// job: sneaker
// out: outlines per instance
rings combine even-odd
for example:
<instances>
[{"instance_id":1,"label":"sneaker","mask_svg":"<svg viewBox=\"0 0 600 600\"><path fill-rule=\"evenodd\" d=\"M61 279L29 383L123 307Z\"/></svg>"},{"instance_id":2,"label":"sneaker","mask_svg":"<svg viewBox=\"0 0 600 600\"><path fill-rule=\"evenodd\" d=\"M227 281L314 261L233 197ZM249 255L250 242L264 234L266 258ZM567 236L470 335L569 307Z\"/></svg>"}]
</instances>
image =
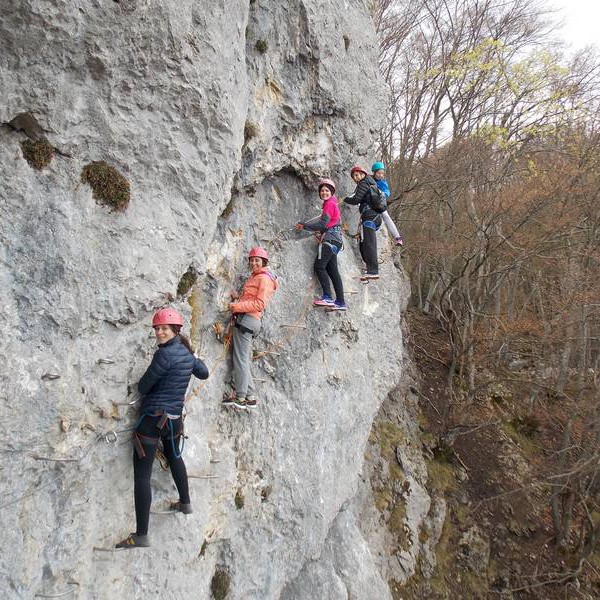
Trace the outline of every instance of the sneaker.
<instances>
[{"instance_id":1,"label":"sneaker","mask_svg":"<svg viewBox=\"0 0 600 600\"><path fill-rule=\"evenodd\" d=\"M235 393L231 393L223 399L221 405L227 407L227 406L231 406L234 404L235 396L236 398Z\"/></svg>"},{"instance_id":2,"label":"sneaker","mask_svg":"<svg viewBox=\"0 0 600 600\"><path fill-rule=\"evenodd\" d=\"M236 396L233 400L233 405L237 408L245 408L246 399L244 397L240 397Z\"/></svg>"},{"instance_id":3,"label":"sneaker","mask_svg":"<svg viewBox=\"0 0 600 600\"><path fill-rule=\"evenodd\" d=\"M403 239L401 235L399 235L399 236L395 238L395 245L399 246L403 246L404 244Z\"/></svg>"},{"instance_id":4,"label":"sneaker","mask_svg":"<svg viewBox=\"0 0 600 600\"><path fill-rule=\"evenodd\" d=\"M131 533L127 538L116 544L115 548L124 548L128 549L138 547L150 547L150 541L148 535L139 535L135 533Z\"/></svg>"},{"instance_id":5,"label":"sneaker","mask_svg":"<svg viewBox=\"0 0 600 600\"><path fill-rule=\"evenodd\" d=\"M257 407L257 403L256 399L252 396L247 396L244 404L245 408L250 408L252 409Z\"/></svg>"},{"instance_id":6,"label":"sneaker","mask_svg":"<svg viewBox=\"0 0 600 600\"><path fill-rule=\"evenodd\" d=\"M339 302L336 300L330 310L341 311L346 311L348 308L345 302Z\"/></svg>"},{"instance_id":7,"label":"sneaker","mask_svg":"<svg viewBox=\"0 0 600 600\"><path fill-rule=\"evenodd\" d=\"M193 512L192 506L190 503L186 504L179 501L175 501L170 503L169 509L173 511L178 511L184 514L192 514Z\"/></svg>"},{"instance_id":8,"label":"sneaker","mask_svg":"<svg viewBox=\"0 0 600 600\"><path fill-rule=\"evenodd\" d=\"M334 303L333 299L329 296L325 294L319 298L314 300L313 303L314 306L332 306Z\"/></svg>"}]
</instances>

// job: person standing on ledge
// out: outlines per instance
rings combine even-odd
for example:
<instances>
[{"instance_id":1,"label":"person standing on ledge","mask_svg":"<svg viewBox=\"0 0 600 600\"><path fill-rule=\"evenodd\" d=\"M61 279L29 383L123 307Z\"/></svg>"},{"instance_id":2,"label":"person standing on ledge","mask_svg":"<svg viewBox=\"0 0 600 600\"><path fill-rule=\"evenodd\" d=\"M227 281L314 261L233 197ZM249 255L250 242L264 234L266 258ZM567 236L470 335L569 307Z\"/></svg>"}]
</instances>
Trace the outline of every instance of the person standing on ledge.
<instances>
[{"instance_id":1,"label":"person standing on ledge","mask_svg":"<svg viewBox=\"0 0 600 600\"><path fill-rule=\"evenodd\" d=\"M377 187L376 181L367 172L363 167L356 165L351 168L350 175L356 186L353 194L344 198L344 202L351 205L358 205L361 219L359 249L366 268L360 280L366 283L370 280L379 279L379 271L376 233L382 223L381 214L377 212L370 206L371 192L371 186Z\"/></svg>"},{"instance_id":2,"label":"person standing on ledge","mask_svg":"<svg viewBox=\"0 0 600 600\"><path fill-rule=\"evenodd\" d=\"M380 162L376 162L371 167L373 176L379 189L385 194L389 204L391 193L388 182L385 177L386 176L384 163ZM387 210L380 214L384 222L389 233L394 239L396 246L403 246L404 242L402 236L399 232L388 211Z\"/></svg>"},{"instance_id":3,"label":"person standing on ledge","mask_svg":"<svg viewBox=\"0 0 600 600\"><path fill-rule=\"evenodd\" d=\"M329 310L346 311L347 307L344 298L344 293L342 280L338 270L337 257L343 246L341 223L341 214L335 194L336 189L334 183L331 179L325 178L318 181L318 192L322 202L322 215L308 221L298 223L293 227L299 231L304 230L318 232L319 245L314 265L314 270L322 289L322 296L312 301L315 306L324 307ZM332 298L330 280L335 292L335 300Z\"/></svg>"},{"instance_id":4,"label":"person standing on ledge","mask_svg":"<svg viewBox=\"0 0 600 600\"><path fill-rule=\"evenodd\" d=\"M241 295L234 291L230 293L232 302L228 305L234 322L232 351L235 391L222 401L223 406L233 405L238 408L253 409L258 405L254 396L253 380L251 371L252 351L252 340L260 333L262 316L271 298L278 286L276 276L268 270L269 256L265 248L256 247L251 249L248 255L248 263L251 274L244 284Z\"/></svg>"},{"instance_id":5,"label":"person standing on ledge","mask_svg":"<svg viewBox=\"0 0 600 600\"><path fill-rule=\"evenodd\" d=\"M192 513L186 467L182 458L183 440L183 421L182 414L186 391L192 374L201 379L208 379L209 372L204 362L196 357L188 339L180 333L183 325L183 318L178 312L170 308L163 308L156 312L152 321L158 347L148 368L138 383L138 389L142 397L140 417L135 428L133 460L134 472L134 494L136 518L136 531L117 544L117 548L146 547L150 545L148 533L149 517L152 498L150 479L159 440L162 441L163 451L179 494L179 501L171 503L170 509L187 514Z\"/></svg>"}]
</instances>

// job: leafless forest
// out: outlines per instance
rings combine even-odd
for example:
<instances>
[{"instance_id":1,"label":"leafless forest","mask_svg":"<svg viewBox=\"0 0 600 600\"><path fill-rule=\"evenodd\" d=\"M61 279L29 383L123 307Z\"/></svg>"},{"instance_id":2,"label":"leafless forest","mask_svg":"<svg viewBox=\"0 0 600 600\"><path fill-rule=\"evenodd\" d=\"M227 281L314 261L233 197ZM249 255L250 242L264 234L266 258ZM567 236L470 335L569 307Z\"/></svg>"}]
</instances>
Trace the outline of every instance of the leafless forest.
<instances>
[{"instance_id":1,"label":"leafless forest","mask_svg":"<svg viewBox=\"0 0 600 600\"><path fill-rule=\"evenodd\" d=\"M526 436L541 435L540 429L551 423L553 435L546 435L542 459L532 458L535 486L544 493L556 553L569 557L562 576L575 578L584 570L596 569L600 532L600 407L598 389L600 362L600 199L600 57L593 48L574 52L560 45L557 17L540 0L382 0L372 7L379 27L381 69L389 87L388 120L380 136L382 159L387 165L393 201L390 210L406 240L404 263L412 282L412 309L436 318L448 346L437 356L447 367L447 391L440 409L445 437L462 418L466 407L482 398L496 397L504 405Z\"/></svg>"}]
</instances>

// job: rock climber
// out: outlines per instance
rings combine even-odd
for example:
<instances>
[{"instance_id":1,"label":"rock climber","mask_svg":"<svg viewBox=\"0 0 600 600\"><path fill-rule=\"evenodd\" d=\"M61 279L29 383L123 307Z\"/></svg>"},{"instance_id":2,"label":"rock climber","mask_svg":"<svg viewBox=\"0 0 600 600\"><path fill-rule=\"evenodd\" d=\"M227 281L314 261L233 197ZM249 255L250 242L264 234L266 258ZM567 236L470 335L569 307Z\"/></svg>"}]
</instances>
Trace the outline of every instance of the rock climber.
<instances>
[{"instance_id":1,"label":"rock climber","mask_svg":"<svg viewBox=\"0 0 600 600\"><path fill-rule=\"evenodd\" d=\"M305 230L318 232L319 245L314 264L314 270L322 289L322 295L312 303L316 306L323 306L330 310L344 311L348 309L344 299L344 293L342 280L338 270L337 257L343 246L341 223L341 215L335 194L336 188L332 179L324 178L318 181L318 191L320 198L323 202L321 216L307 221L298 223L293 227L297 230ZM335 292L335 301L332 297L330 279Z\"/></svg>"},{"instance_id":2,"label":"rock climber","mask_svg":"<svg viewBox=\"0 0 600 600\"><path fill-rule=\"evenodd\" d=\"M205 363L195 356L189 340L181 332L183 325L183 316L172 308L162 308L154 314L152 322L158 347L148 368L138 383L138 389L142 397L139 420L135 428L133 460L134 474L134 495L136 518L136 531L117 544L116 548L148 547L150 543L148 534L149 516L152 498L150 478L159 440L160 441L179 495L179 501L171 503L170 509L187 514L192 512L186 467L181 455L183 443L183 420L182 415L185 394L192 374L201 379L206 379L209 374Z\"/></svg>"},{"instance_id":3,"label":"rock climber","mask_svg":"<svg viewBox=\"0 0 600 600\"><path fill-rule=\"evenodd\" d=\"M388 182L385 178L385 166L383 162L376 162L371 166L372 175L375 180L378 187L385 195L389 202L391 193ZM393 238L397 246L402 246L404 242L402 237L392 219L388 211L387 210L380 214L383 220L389 233Z\"/></svg>"},{"instance_id":4,"label":"rock climber","mask_svg":"<svg viewBox=\"0 0 600 600\"><path fill-rule=\"evenodd\" d=\"M235 391L223 400L222 405L233 405L238 408L253 409L258 405L254 393L253 380L251 370L252 341L258 334L261 328L261 320L265 309L278 286L277 278L267 267L269 260L268 252L263 247L253 247L248 254L248 263L251 274L244 284L241 295L236 290L230 293L231 301L229 307L234 323L232 342L232 356Z\"/></svg>"},{"instance_id":5,"label":"rock climber","mask_svg":"<svg viewBox=\"0 0 600 600\"><path fill-rule=\"evenodd\" d=\"M358 205L361 219L359 249L366 268L361 280L366 283L370 280L379 279L379 274L376 233L382 223L381 215L372 209L369 203L371 196L370 186L377 186L376 182L362 166L354 165L350 172L351 178L357 184L353 194L344 198L344 202L351 205Z\"/></svg>"}]
</instances>

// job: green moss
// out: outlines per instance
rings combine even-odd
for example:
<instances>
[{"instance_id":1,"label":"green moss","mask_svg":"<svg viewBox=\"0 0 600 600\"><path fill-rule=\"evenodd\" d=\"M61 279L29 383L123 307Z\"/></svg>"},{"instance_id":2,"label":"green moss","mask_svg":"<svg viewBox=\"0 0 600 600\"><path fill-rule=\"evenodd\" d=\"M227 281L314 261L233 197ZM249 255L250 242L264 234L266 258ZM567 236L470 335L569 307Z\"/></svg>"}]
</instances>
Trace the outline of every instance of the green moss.
<instances>
[{"instance_id":1,"label":"green moss","mask_svg":"<svg viewBox=\"0 0 600 600\"><path fill-rule=\"evenodd\" d=\"M395 457L396 448L404 441L404 435L402 429L390 421L377 424L375 428L374 441L371 443L377 443L380 448L381 456L388 459Z\"/></svg>"},{"instance_id":2,"label":"green moss","mask_svg":"<svg viewBox=\"0 0 600 600\"><path fill-rule=\"evenodd\" d=\"M241 509L243 508L245 503L245 499L242 490L240 489L242 488L238 489L235 496L234 501L236 508Z\"/></svg>"},{"instance_id":3,"label":"green moss","mask_svg":"<svg viewBox=\"0 0 600 600\"><path fill-rule=\"evenodd\" d=\"M520 448L525 457L530 458L536 454L537 454L539 447L530 437L518 431L515 427L512 422L500 424L500 429L511 438L516 445Z\"/></svg>"},{"instance_id":4,"label":"green moss","mask_svg":"<svg viewBox=\"0 0 600 600\"><path fill-rule=\"evenodd\" d=\"M49 165L54 155L54 148L46 138L42 138L35 141L27 140L21 142L21 148L25 159L31 167L37 170L41 170Z\"/></svg>"},{"instance_id":5,"label":"green moss","mask_svg":"<svg viewBox=\"0 0 600 600\"><path fill-rule=\"evenodd\" d=\"M263 54L267 52L268 50L268 43L264 40L260 39L255 43L255 48L259 53Z\"/></svg>"},{"instance_id":6,"label":"green moss","mask_svg":"<svg viewBox=\"0 0 600 600\"><path fill-rule=\"evenodd\" d=\"M382 489L378 490L373 490L374 503L376 507L379 512L383 512L387 510L391 505L393 500L391 487L387 486Z\"/></svg>"},{"instance_id":7,"label":"green moss","mask_svg":"<svg viewBox=\"0 0 600 600\"><path fill-rule=\"evenodd\" d=\"M470 512L468 506L461 503L457 503L453 506L452 511L458 526L461 529L466 529L472 521L470 517Z\"/></svg>"},{"instance_id":8,"label":"green moss","mask_svg":"<svg viewBox=\"0 0 600 600\"><path fill-rule=\"evenodd\" d=\"M197 271L191 265L186 272L182 276L178 284L177 291L177 297L183 297L187 294L197 281L198 275Z\"/></svg>"},{"instance_id":9,"label":"green moss","mask_svg":"<svg viewBox=\"0 0 600 600\"><path fill-rule=\"evenodd\" d=\"M211 580L211 589L212 595L215 600L224 600L229 593L231 582L230 576L227 570L223 567L218 566Z\"/></svg>"},{"instance_id":10,"label":"green moss","mask_svg":"<svg viewBox=\"0 0 600 600\"><path fill-rule=\"evenodd\" d=\"M91 186L94 199L101 204L109 207L116 211L124 211L130 201L130 186L128 180L122 175L115 168L104 161L94 161L83 168L81 176L81 181Z\"/></svg>"},{"instance_id":11,"label":"green moss","mask_svg":"<svg viewBox=\"0 0 600 600\"><path fill-rule=\"evenodd\" d=\"M452 465L445 460L441 459L435 459L428 462L427 468L428 472L428 484L427 486L431 492L442 494L456 490L458 486L457 478Z\"/></svg>"}]
</instances>

